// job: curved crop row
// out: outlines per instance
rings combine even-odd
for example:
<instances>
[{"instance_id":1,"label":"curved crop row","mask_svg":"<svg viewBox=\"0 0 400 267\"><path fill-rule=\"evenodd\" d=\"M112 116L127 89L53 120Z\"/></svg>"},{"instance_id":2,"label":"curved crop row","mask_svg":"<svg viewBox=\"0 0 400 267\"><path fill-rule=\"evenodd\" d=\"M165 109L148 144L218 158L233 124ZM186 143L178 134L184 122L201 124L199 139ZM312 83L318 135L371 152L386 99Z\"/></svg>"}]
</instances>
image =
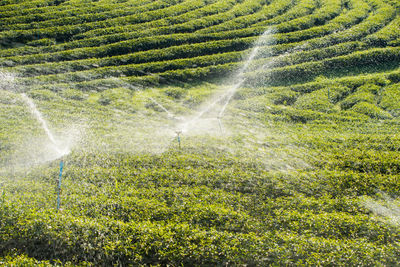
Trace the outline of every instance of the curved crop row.
<instances>
[{"instance_id":1,"label":"curved crop row","mask_svg":"<svg viewBox=\"0 0 400 267\"><path fill-rule=\"evenodd\" d=\"M31 53L34 50L36 52L42 51L39 49L40 50L36 49L28 49L30 48L24 50ZM23 49L19 50L18 50L13 53L20 53L24 51L20 51ZM64 45L60 45L60 47L59 45L60 49L64 49L65 48ZM96 40L102 39L101 38L101 37L97 37ZM136 36L141 36L138 34L136 34ZM105 41L109 43L110 40L107 40L109 41ZM13 50L9 51L12 52L12 51ZM97 42L99 42L98 40ZM257 15L257 12L256 13Z\"/></svg>"},{"instance_id":2,"label":"curved crop row","mask_svg":"<svg viewBox=\"0 0 400 267\"><path fill-rule=\"evenodd\" d=\"M324 59L319 61L302 63L296 65L276 68L246 74L246 81L254 86L266 84L282 83L283 81L287 82L310 78L320 75L328 71L338 70L361 66L374 66L391 62L395 62L400 60L400 48L378 48L365 51L355 52L347 55ZM166 80L188 81L202 79L211 79L224 76L241 65L238 63L227 63L223 64L203 67L187 68L165 71L156 75L152 73L147 73L143 76L122 77L118 79L112 78L95 79L87 81L75 83L70 83L42 84L38 81L32 85L35 87L51 89L57 91L66 88L74 88L86 91L89 90L101 90L108 88L124 86L128 84L139 85L165 83ZM31 80L26 80L27 86ZM114 69L119 74L118 69Z\"/></svg>"},{"instance_id":3,"label":"curved crop row","mask_svg":"<svg viewBox=\"0 0 400 267\"><path fill-rule=\"evenodd\" d=\"M59 1L57 0L35 0L31 1L24 1L20 3L13 3L5 5L0 6L0 11L2 12L7 11L20 10L30 8L44 7L48 6L57 5Z\"/></svg>"},{"instance_id":4,"label":"curved crop row","mask_svg":"<svg viewBox=\"0 0 400 267\"><path fill-rule=\"evenodd\" d=\"M366 41L372 45L377 46L382 46L391 45L393 41L398 40L400 39L400 17L397 17L387 25L386 26L375 33L371 35L366 38Z\"/></svg>"},{"instance_id":5,"label":"curved crop row","mask_svg":"<svg viewBox=\"0 0 400 267\"><path fill-rule=\"evenodd\" d=\"M177 12L184 13L202 6L208 1L205 0L187 0L183 3L175 6L169 6L163 1L152 2L148 5L142 6L132 10L134 14L107 20L86 23L75 25L56 26L42 29L30 30L23 30L3 32L0 33L0 43L5 43L15 41L23 42L35 39L38 36L48 38L54 38L57 40L67 40L79 33L93 29L106 27L112 25L144 22L157 19L174 14Z\"/></svg>"},{"instance_id":6,"label":"curved crop row","mask_svg":"<svg viewBox=\"0 0 400 267\"><path fill-rule=\"evenodd\" d=\"M196 67L204 67L212 65L219 65L228 63L239 62L242 60L242 52L228 52L190 58L137 64L132 64L113 66L98 67L94 69L58 74L41 76L35 76L35 83L73 83L93 80L98 79L103 79L109 77L144 76L150 74L162 75L163 72ZM362 42L349 42L322 49L318 49L305 52L301 51L260 60L255 60L249 68L254 69L259 68L263 65L273 68L316 60L321 60L326 58L338 56L347 54L363 48ZM269 46L266 52L272 48ZM24 78L19 81L24 82ZM29 77L26 81L29 83Z\"/></svg>"},{"instance_id":7,"label":"curved crop row","mask_svg":"<svg viewBox=\"0 0 400 267\"><path fill-rule=\"evenodd\" d=\"M295 3L291 0L282 0L280 1L276 0L271 2L271 4L265 6L260 10L254 13L244 16L240 17L215 25L205 28L196 30L197 33L207 33L223 31L231 31L235 29L240 29L251 26L260 21L268 20L281 14L287 14L287 10Z\"/></svg>"},{"instance_id":8,"label":"curved crop row","mask_svg":"<svg viewBox=\"0 0 400 267\"><path fill-rule=\"evenodd\" d=\"M228 13L228 17L233 17L231 13L236 11L230 11L234 3L236 7L241 2L241 8L247 9L247 5L251 5L252 1L248 0L243 2L235 0L225 0L216 2L205 14L207 16L210 14L214 16L206 17L198 17L198 11L194 10L195 18L196 19L192 20L192 14L183 14L182 18L178 16L176 19L172 18L172 22L179 24L177 25L170 25L169 21L170 18L163 19L146 24L132 25L122 25L124 26L115 25L108 27L89 31L73 36L77 39L89 38L97 36L103 36L107 35L120 33L131 32L138 30L154 30L153 28L161 27L161 30L155 29L154 33L160 32L169 33L182 32L189 31L193 31L195 27L192 25L187 27L186 24L193 23L197 28L201 28L218 23L218 16L214 13L218 13L218 10L221 9L222 13L221 15ZM225 6L230 2L230 7L228 10ZM173 28L168 31L168 27ZM206 25L202 25L201 23L206 23Z\"/></svg>"},{"instance_id":9,"label":"curved crop row","mask_svg":"<svg viewBox=\"0 0 400 267\"><path fill-rule=\"evenodd\" d=\"M0 6L4 6L13 4L17 4L23 1L24 0L5 0L1 2L0 5Z\"/></svg>"},{"instance_id":10,"label":"curved crop row","mask_svg":"<svg viewBox=\"0 0 400 267\"><path fill-rule=\"evenodd\" d=\"M82 62L82 68L80 69L85 69L87 65L88 66L93 64L94 65L104 66L104 63L98 62L98 63L92 60L87 60ZM118 64L118 60L114 62L118 65L121 64L125 64L136 63L138 62L133 62L128 57L122 58L121 56L121 60ZM72 64L68 67L65 69L68 71L72 71L74 70L70 68L73 66L78 66L76 64L71 62ZM54 70L55 72L57 68L54 68L54 66L49 65L50 69L49 70L50 73L54 73ZM31 70L27 72L30 72L35 73L36 71L34 70L35 68L33 65L32 68L31 68L27 66L29 70L30 68ZM300 47L304 46L303 44L299 43L294 46L293 45L290 47L294 47L296 46ZM326 40L323 39L318 42L320 43L326 43ZM113 62L115 60L110 60L110 62ZM63 67L68 65L69 64L64 65L63 63ZM235 36L235 34L232 35ZM77 64L79 64L78 61ZM77 69L78 71L79 69L79 68ZM61 64L56 64L59 65ZM73 68L76 69L75 67Z\"/></svg>"},{"instance_id":11,"label":"curved crop row","mask_svg":"<svg viewBox=\"0 0 400 267\"><path fill-rule=\"evenodd\" d=\"M40 65L26 66L25 69L21 66L19 69L25 73L24 75L27 75L37 73L37 68L42 69L43 72L52 73L57 72L72 71L82 69L80 70L87 68L87 66L96 65L101 66L114 65L137 63L137 61L131 61L132 56L137 58L134 54L131 56L127 56L123 57L123 56L112 57L108 59L109 63L107 63L103 60L97 59L99 60L85 60L74 62L69 63L65 62L61 64L57 63L49 64L48 63L49 71L45 71L43 68L45 65L42 67ZM314 42L317 44L311 47L310 42L306 42L290 44L290 46L284 46L286 45L280 46L283 48L288 47L284 50L275 48L274 50L281 51L281 53L287 52L287 49L291 49L296 47L300 47L303 49L309 49L313 47L324 46L320 44L327 44L326 39L318 39ZM234 31L231 36L238 36ZM63 71L58 67L55 66L57 65L66 70ZM78 67L80 65L83 67ZM307 46L304 45L307 44Z\"/></svg>"},{"instance_id":12,"label":"curved crop row","mask_svg":"<svg viewBox=\"0 0 400 267\"><path fill-rule=\"evenodd\" d=\"M13 69L19 69L29 75L39 75L63 72L68 73L37 77L37 82L83 82L92 79L102 79L107 77L107 71L111 72L110 76L146 76L146 73L158 73L162 76L164 71L179 73L182 69L197 66L204 68L211 65L217 65L222 67L209 67L214 70L220 68L225 71L233 68L232 63L240 61L240 52L247 48L255 39L244 34L244 38L237 40L231 40L238 37L239 32L246 33L252 31L257 32L259 28L250 28L243 30L215 33L209 36L205 35L176 34L169 36L135 39L136 43L126 41L126 46L121 42L111 45L87 49L76 49L59 53L14 57L7 58L4 62L11 61L20 64L30 64L35 62L39 63L43 60L70 60L74 58L79 58L79 60L52 64L42 69L40 64L19 67ZM332 52L332 56L344 55L351 52L352 42L363 35L376 31L376 26L381 27L395 16L395 10L389 11L390 6L376 1L370 1L377 9L374 15L367 18L355 27L365 29L358 35L348 37L355 31L353 27L336 34L329 34L336 26L346 27L363 19L370 8L362 1L349 1L346 5L353 8L331 20L327 24L303 30L276 34L274 41L283 45L272 48L279 54L297 47L311 51L304 53L296 53L292 56L287 56L264 60L264 62L274 61L273 66L286 66L291 61L295 64L307 62L307 55L311 59L321 59L329 57L327 51ZM332 0L323 4L315 14L309 15L313 20L329 17L341 10L343 3ZM338 46L348 48L338 50L334 47L330 49L329 46L349 41L350 45ZM109 56L114 54L121 55L102 60L97 57ZM150 50L131 54L135 51L140 51L142 47ZM328 47L327 49L313 51L317 47ZM284 23L277 25L282 28L287 27ZM317 38L321 34L327 34L327 37ZM122 64L119 71L117 67L110 66ZM339 38L334 41L331 40L335 35ZM366 49L365 45L357 49ZM213 53L223 53L214 56ZM94 57L94 59L81 59ZM367 30L366 26L373 29ZM61 67L52 68L57 65ZM386 12L386 16L381 15ZM223 38L233 38L228 40ZM88 68L92 70L84 70Z\"/></svg>"},{"instance_id":13,"label":"curved crop row","mask_svg":"<svg viewBox=\"0 0 400 267\"><path fill-rule=\"evenodd\" d=\"M176 22L180 24L178 27L182 27L181 24L187 21L193 21L193 19L201 18L210 15L223 11L229 10L236 3L235 0L226 0L222 1L219 1L206 6L186 13L181 15L161 19L152 22L135 24L135 31L131 27L129 32L96 36L92 36L56 45L40 47L25 47L0 51L0 55L4 57L8 56L29 54L46 53L67 50L77 48L99 46L106 44L110 44L123 41L131 40L140 37L145 37L166 34L173 32L175 26L165 26ZM158 26L155 32L151 26L154 23ZM161 28L165 29L167 31L157 30ZM147 28L144 30L138 30L142 28Z\"/></svg>"},{"instance_id":14,"label":"curved crop row","mask_svg":"<svg viewBox=\"0 0 400 267\"><path fill-rule=\"evenodd\" d=\"M257 27L258 26L262 26L280 24L280 23L289 21L293 19L294 19L308 15L312 13L317 9L319 8L318 6L319 1L317 0L303 0L296 3L298 4L294 6L286 12L285 13L270 19L263 21L259 22L253 26Z\"/></svg>"},{"instance_id":15,"label":"curved crop row","mask_svg":"<svg viewBox=\"0 0 400 267\"><path fill-rule=\"evenodd\" d=\"M347 55L325 59L324 60L304 63L297 65L274 69L271 70L248 74L248 79L261 84L267 81L278 80L284 80L288 81L302 77L309 77L310 75L314 76L322 74L328 71L344 69L350 69L354 67L369 65L373 66L381 64L386 64L390 62L396 62L400 60L400 48L396 47L390 47L386 48L377 48L364 51L355 52Z\"/></svg>"},{"instance_id":16,"label":"curved crop row","mask_svg":"<svg viewBox=\"0 0 400 267\"><path fill-rule=\"evenodd\" d=\"M81 55L87 58L92 56L93 57L99 57L101 54L98 53L107 53L108 57L112 51L121 51L117 53L124 54L123 50L128 52L133 50L129 47L132 47L131 42L126 41L115 44L111 44L107 46L89 49L77 49L69 51L64 51L60 53L53 53L55 60L62 60L75 58L79 58ZM15 63L20 62L17 64L24 64L24 62L30 64L41 61L40 58L44 58L48 61L52 61L51 54L43 54L39 56L33 56L35 55L30 56L14 58L8 58L7 61L14 61ZM279 34L274 37L278 42L282 43L282 39L287 36L294 35L302 36L302 31L297 32L284 34ZM296 39L292 37L290 40L295 41ZM235 37L234 31L231 35ZM255 30L253 29L249 29L248 31ZM338 26L335 23L334 26ZM126 48L124 48L124 43L125 45ZM284 41L287 42L287 40ZM125 49L128 48L128 50Z\"/></svg>"},{"instance_id":17,"label":"curved crop row","mask_svg":"<svg viewBox=\"0 0 400 267\"><path fill-rule=\"evenodd\" d=\"M299 18L293 19L287 22L280 24L276 26L277 31L281 33L288 32L298 31L304 29L310 28L314 26L322 25L329 21L333 18L337 16L341 13L342 9L341 1L337 0L332 0L328 1L324 1L320 8L310 15Z\"/></svg>"},{"instance_id":18,"label":"curved crop row","mask_svg":"<svg viewBox=\"0 0 400 267\"><path fill-rule=\"evenodd\" d=\"M36 28L41 28L65 25L78 24L85 22L109 19L115 17L127 15L130 10L150 3L150 0L143 1L135 0L131 0L124 3L101 5L95 5L78 7L67 9L60 11L56 8L54 8L45 11L41 10L41 13L33 14L31 10L26 10L26 14L19 16L15 16L3 18L0 22L0 26L2 27L2 31L11 30L21 30L32 29L32 22Z\"/></svg>"}]
</instances>

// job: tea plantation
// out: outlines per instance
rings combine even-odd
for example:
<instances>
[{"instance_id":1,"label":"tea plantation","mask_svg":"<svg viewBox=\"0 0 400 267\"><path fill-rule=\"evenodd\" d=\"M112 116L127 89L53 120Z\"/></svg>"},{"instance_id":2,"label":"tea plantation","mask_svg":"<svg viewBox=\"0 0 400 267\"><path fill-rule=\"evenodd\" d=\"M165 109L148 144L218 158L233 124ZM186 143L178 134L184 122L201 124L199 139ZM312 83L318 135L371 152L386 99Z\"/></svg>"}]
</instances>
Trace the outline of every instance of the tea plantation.
<instances>
[{"instance_id":1,"label":"tea plantation","mask_svg":"<svg viewBox=\"0 0 400 267\"><path fill-rule=\"evenodd\" d=\"M395 0L1 0L0 5L0 266L397 266L400 261L400 3ZM59 180L60 160L64 162L61 185ZM61 205L57 210L57 194Z\"/></svg>"}]
</instances>

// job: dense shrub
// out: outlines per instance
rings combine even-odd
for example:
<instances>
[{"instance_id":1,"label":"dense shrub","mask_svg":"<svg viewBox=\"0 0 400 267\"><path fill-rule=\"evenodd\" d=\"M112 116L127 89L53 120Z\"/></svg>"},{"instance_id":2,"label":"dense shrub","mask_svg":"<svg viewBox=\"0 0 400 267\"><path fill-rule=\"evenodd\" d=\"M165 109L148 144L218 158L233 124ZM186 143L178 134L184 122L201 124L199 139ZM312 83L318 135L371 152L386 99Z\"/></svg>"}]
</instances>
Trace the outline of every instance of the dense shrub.
<instances>
[{"instance_id":1,"label":"dense shrub","mask_svg":"<svg viewBox=\"0 0 400 267\"><path fill-rule=\"evenodd\" d=\"M294 104L294 107L301 109L313 110L323 112L327 112L331 111L334 107L334 106L331 102L328 97L328 90L324 89L320 90L318 90L308 94L303 95L299 97L298 98Z\"/></svg>"},{"instance_id":2,"label":"dense shrub","mask_svg":"<svg viewBox=\"0 0 400 267\"><path fill-rule=\"evenodd\" d=\"M383 119L387 119L392 117L389 113L385 111L373 104L367 102L361 101L363 102L359 102L356 104L351 108L352 110L369 116L372 118Z\"/></svg>"},{"instance_id":3,"label":"dense shrub","mask_svg":"<svg viewBox=\"0 0 400 267\"><path fill-rule=\"evenodd\" d=\"M34 90L29 92L29 96L34 99L41 100L45 100L49 101L58 98L58 95L51 91L47 90Z\"/></svg>"},{"instance_id":4,"label":"dense shrub","mask_svg":"<svg viewBox=\"0 0 400 267\"><path fill-rule=\"evenodd\" d=\"M85 95L82 91L71 89L68 89L61 91L61 94L64 98L74 100L83 100L87 97Z\"/></svg>"},{"instance_id":5,"label":"dense shrub","mask_svg":"<svg viewBox=\"0 0 400 267\"><path fill-rule=\"evenodd\" d=\"M381 98L380 104L379 106L393 114L393 115L398 116L400 115L400 103L398 100L400 96L400 85L398 84L394 84L383 88Z\"/></svg>"},{"instance_id":6,"label":"dense shrub","mask_svg":"<svg viewBox=\"0 0 400 267\"><path fill-rule=\"evenodd\" d=\"M375 95L371 93L367 92L358 92L356 93L351 95L347 97L347 98L340 102L340 105L342 109L348 109L352 107L356 104L360 102L365 102L369 103L374 104L375 100Z\"/></svg>"}]
</instances>

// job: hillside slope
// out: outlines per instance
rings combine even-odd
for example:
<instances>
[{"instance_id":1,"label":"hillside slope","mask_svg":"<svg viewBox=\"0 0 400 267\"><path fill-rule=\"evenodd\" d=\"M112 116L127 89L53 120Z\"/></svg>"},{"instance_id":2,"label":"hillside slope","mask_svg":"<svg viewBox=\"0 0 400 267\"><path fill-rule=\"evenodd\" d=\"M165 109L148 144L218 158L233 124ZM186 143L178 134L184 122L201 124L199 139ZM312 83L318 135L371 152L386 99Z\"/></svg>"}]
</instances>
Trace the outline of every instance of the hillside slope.
<instances>
[{"instance_id":1,"label":"hillside slope","mask_svg":"<svg viewBox=\"0 0 400 267\"><path fill-rule=\"evenodd\" d=\"M83 266L170 265L252 265L338 265L347 266L396 265L400 260L399 246L400 142L400 3L395 0L86 0L2 0L0 4L0 238L0 265L79 265ZM60 159L65 163L60 185L58 181ZM61 208L57 210L57 192L61 198Z\"/></svg>"}]
</instances>

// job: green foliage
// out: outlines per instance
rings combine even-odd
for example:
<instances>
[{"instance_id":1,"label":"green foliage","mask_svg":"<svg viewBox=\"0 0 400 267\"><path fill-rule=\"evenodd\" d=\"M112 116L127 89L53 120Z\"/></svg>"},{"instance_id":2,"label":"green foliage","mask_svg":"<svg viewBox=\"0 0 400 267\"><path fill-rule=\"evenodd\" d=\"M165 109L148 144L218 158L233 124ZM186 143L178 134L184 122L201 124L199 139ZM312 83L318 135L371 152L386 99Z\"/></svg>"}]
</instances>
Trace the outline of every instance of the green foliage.
<instances>
[{"instance_id":1,"label":"green foliage","mask_svg":"<svg viewBox=\"0 0 400 267\"><path fill-rule=\"evenodd\" d=\"M48 101L53 100L59 98L59 96L53 92L48 90L32 90L34 91L29 91L29 96L34 99L40 100L44 100Z\"/></svg>"},{"instance_id":2,"label":"green foliage","mask_svg":"<svg viewBox=\"0 0 400 267\"><path fill-rule=\"evenodd\" d=\"M351 109L356 112L370 116L372 118L382 119L386 119L391 118L391 114L370 103L362 101L363 102L359 102L352 107Z\"/></svg>"},{"instance_id":3,"label":"green foliage","mask_svg":"<svg viewBox=\"0 0 400 267\"><path fill-rule=\"evenodd\" d=\"M351 108L358 103L363 102L369 103L373 104L375 99L375 98L374 94L368 92L364 92L360 91L362 92L358 92L347 97L347 98L340 102L340 105L342 109L347 109Z\"/></svg>"},{"instance_id":4,"label":"green foliage","mask_svg":"<svg viewBox=\"0 0 400 267\"><path fill-rule=\"evenodd\" d=\"M336 103L342 99L352 91L347 87L346 86L334 85L332 86L328 85L327 88L327 92L330 102L335 103Z\"/></svg>"},{"instance_id":5,"label":"green foliage","mask_svg":"<svg viewBox=\"0 0 400 267\"><path fill-rule=\"evenodd\" d=\"M61 92L61 94L64 98L74 100L82 100L86 99L86 95L82 92L78 90L70 89L66 89Z\"/></svg>"},{"instance_id":6,"label":"green foliage","mask_svg":"<svg viewBox=\"0 0 400 267\"><path fill-rule=\"evenodd\" d=\"M165 88L164 94L168 96L175 99L179 99L183 97L186 93L186 92L183 88L175 87L170 87L166 89Z\"/></svg>"},{"instance_id":7,"label":"green foliage","mask_svg":"<svg viewBox=\"0 0 400 267\"><path fill-rule=\"evenodd\" d=\"M313 110L323 112L327 112L333 109L333 105L329 99L328 96L328 90L321 89L323 90L318 90L306 95L300 96L297 100L294 105L294 107L301 109Z\"/></svg>"},{"instance_id":8,"label":"green foliage","mask_svg":"<svg viewBox=\"0 0 400 267\"><path fill-rule=\"evenodd\" d=\"M399 84L394 84L384 88L381 96L380 107L388 111L393 115L395 116L399 116L400 114L400 102L398 101L400 98L400 88Z\"/></svg>"},{"instance_id":9,"label":"green foliage","mask_svg":"<svg viewBox=\"0 0 400 267\"><path fill-rule=\"evenodd\" d=\"M34 46L49 46L57 44L55 43L57 42L53 39L43 38L44 39L35 40L27 43L27 45Z\"/></svg>"},{"instance_id":10,"label":"green foliage","mask_svg":"<svg viewBox=\"0 0 400 267\"><path fill-rule=\"evenodd\" d=\"M162 1L140 0L63 1L55 0L5 0L0 2L0 63L4 78L0 97L0 265L11 266L311 266L395 266L400 262L398 216L398 197L400 193L399 82L399 2L392 0L169 0ZM47 161L50 151L48 138L17 92L26 92L44 114L50 128L58 141L73 144L71 153L63 157L65 164L61 196L61 211L55 212L56 182L59 159ZM206 111L190 133L181 133L181 146L178 150L174 131L197 114L196 110ZM240 86L231 98L222 96L240 82ZM217 117L228 98L228 106L222 118ZM270 33L262 43L259 38L267 29ZM257 51L249 64L242 62ZM6 79L16 76L14 87ZM202 132L204 125L217 131ZM76 127L80 134L69 135Z\"/></svg>"},{"instance_id":11,"label":"green foliage","mask_svg":"<svg viewBox=\"0 0 400 267\"><path fill-rule=\"evenodd\" d=\"M272 100L275 105L290 105L294 103L296 101L298 94L292 90L291 90L287 88L278 88L278 89L273 91L271 97L274 100Z\"/></svg>"}]
</instances>

